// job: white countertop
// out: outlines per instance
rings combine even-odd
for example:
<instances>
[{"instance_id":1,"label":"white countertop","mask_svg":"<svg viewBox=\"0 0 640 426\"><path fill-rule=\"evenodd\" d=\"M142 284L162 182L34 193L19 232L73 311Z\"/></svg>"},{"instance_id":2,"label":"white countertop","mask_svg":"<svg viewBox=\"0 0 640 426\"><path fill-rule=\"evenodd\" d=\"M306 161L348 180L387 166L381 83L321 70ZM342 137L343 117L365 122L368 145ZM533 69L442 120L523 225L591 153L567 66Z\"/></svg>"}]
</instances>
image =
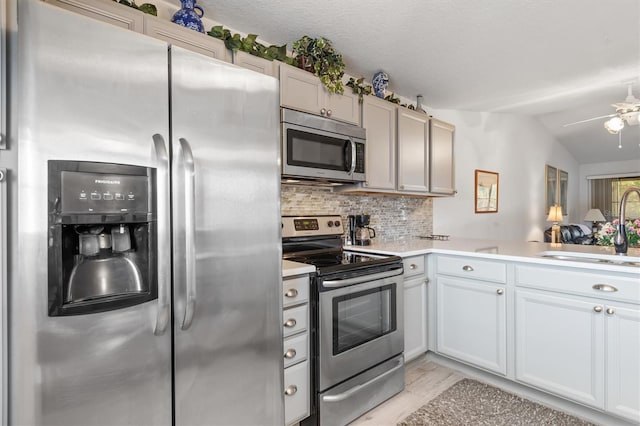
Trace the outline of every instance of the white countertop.
<instances>
[{"instance_id":1,"label":"white countertop","mask_svg":"<svg viewBox=\"0 0 640 426\"><path fill-rule=\"evenodd\" d=\"M557 244L534 242L527 242L452 238L448 241L437 241L422 239L406 239L386 242L373 240L370 246L345 246L344 249L353 251L394 255L406 257L431 253L441 253L470 256L513 261L522 261L559 266L567 266L605 271L625 272L640 275L640 267L615 264L586 262L582 261L562 260L540 256L541 252L551 252L568 255L573 252L583 256L591 254L603 259L612 260L616 262L626 260L640 262L640 248L630 248L626 257L616 255L614 247L608 247L588 245Z\"/></svg>"},{"instance_id":2,"label":"white countertop","mask_svg":"<svg viewBox=\"0 0 640 426\"><path fill-rule=\"evenodd\" d=\"M312 265L290 261L288 260L283 260L282 271L284 278L297 275L308 274L315 272L316 268Z\"/></svg>"}]
</instances>

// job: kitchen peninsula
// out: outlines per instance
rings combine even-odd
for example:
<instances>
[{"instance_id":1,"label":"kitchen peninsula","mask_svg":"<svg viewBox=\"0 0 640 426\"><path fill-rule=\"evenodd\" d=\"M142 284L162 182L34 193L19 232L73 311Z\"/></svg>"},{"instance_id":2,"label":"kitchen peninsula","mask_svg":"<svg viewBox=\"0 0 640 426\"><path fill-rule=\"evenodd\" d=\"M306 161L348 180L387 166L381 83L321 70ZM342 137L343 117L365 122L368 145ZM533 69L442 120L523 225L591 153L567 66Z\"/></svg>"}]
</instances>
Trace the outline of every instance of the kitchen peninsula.
<instances>
[{"instance_id":1,"label":"kitchen peninsula","mask_svg":"<svg viewBox=\"0 0 640 426\"><path fill-rule=\"evenodd\" d=\"M640 423L640 254L640 248L629 249L627 256L616 256L613 247L567 245L527 242L460 239L441 241L408 239L374 243L369 246L350 246L349 250L402 256L405 264L405 357L409 360L429 351L431 356L463 370L474 372L485 378L526 393L530 391L560 409L610 424L623 420ZM413 275L422 273L416 288Z\"/></svg>"}]
</instances>

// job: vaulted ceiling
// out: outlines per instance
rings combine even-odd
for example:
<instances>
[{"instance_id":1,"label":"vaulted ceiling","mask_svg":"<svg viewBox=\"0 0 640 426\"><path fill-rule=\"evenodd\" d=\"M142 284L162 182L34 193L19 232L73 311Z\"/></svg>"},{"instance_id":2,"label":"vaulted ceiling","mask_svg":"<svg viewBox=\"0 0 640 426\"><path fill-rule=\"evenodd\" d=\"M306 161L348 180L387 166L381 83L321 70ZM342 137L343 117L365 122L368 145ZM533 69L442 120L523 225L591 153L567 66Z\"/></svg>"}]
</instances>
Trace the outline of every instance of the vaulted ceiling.
<instances>
[{"instance_id":1,"label":"vaulted ceiling","mask_svg":"<svg viewBox=\"0 0 640 426\"><path fill-rule=\"evenodd\" d=\"M485 0L474 2L466 0L372 0L368 1L318 0L198 0L208 17L240 32L259 34L261 39L277 44L290 44L305 34L329 38L342 54L351 74L369 79L377 70L384 70L390 77L389 90L410 99L421 93L430 108L521 113L536 117L573 155L580 164L637 159L640 167L640 126L627 127L622 132L622 149L618 149L618 136L609 134L603 127L604 119L567 127L562 124L614 113L613 103L623 101L627 94L627 82L634 82L634 94L640 98L640 0ZM178 6L179 0L169 0Z\"/></svg>"}]
</instances>

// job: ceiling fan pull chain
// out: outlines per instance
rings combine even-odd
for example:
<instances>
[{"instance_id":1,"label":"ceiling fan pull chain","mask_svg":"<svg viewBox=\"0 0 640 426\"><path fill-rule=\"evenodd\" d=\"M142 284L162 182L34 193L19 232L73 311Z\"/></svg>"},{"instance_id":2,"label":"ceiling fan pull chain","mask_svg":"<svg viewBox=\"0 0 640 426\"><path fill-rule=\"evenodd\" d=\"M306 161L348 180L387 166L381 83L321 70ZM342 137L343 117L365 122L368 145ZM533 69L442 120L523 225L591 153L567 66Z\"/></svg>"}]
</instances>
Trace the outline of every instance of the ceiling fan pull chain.
<instances>
[{"instance_id":1,"label":"ceiling fan pull chain","mask_svg":"<svg viewBox=\"0 0 640 426\"><path fill-rule=\"evenodd\" d=\"M621 129L618 133L619 138L619 142L618 147L620 149L622 148L621 137L622 130L621 132Z\"/></svg>"}]
</instances>

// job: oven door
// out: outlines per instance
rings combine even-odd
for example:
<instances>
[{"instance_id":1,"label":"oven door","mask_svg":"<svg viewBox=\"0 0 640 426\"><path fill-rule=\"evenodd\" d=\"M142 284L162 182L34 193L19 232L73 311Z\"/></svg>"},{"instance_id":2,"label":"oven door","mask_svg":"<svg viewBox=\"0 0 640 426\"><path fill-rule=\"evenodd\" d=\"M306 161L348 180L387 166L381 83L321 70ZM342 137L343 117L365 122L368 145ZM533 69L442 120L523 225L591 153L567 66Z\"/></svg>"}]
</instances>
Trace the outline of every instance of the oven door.
<instances>
[{"instance_id":1,"label":"oven door","mask_svg":"<svg viewBox=\"0 0 640 426\"><path fill-rule=\"evenodd\" d=\"M319 294L318 316L319 356L319 382L318 387L321 392L403 352L404 347L403 316L402 269L395 270L345 279L324 279L320 286L323 290Z\"/></svg>"},{"instance_id":2,"label":"oven door","mask_svg":"<svg viewBox=\"0 0 640 426\"><path fill-rule=\"evenodd\" d=\"M326 131L282 122L282 144L282 174L289 177L318 178L329 180L353 182L364 181L364 143L356 138Z\"/></svg>"}]
</instances>

